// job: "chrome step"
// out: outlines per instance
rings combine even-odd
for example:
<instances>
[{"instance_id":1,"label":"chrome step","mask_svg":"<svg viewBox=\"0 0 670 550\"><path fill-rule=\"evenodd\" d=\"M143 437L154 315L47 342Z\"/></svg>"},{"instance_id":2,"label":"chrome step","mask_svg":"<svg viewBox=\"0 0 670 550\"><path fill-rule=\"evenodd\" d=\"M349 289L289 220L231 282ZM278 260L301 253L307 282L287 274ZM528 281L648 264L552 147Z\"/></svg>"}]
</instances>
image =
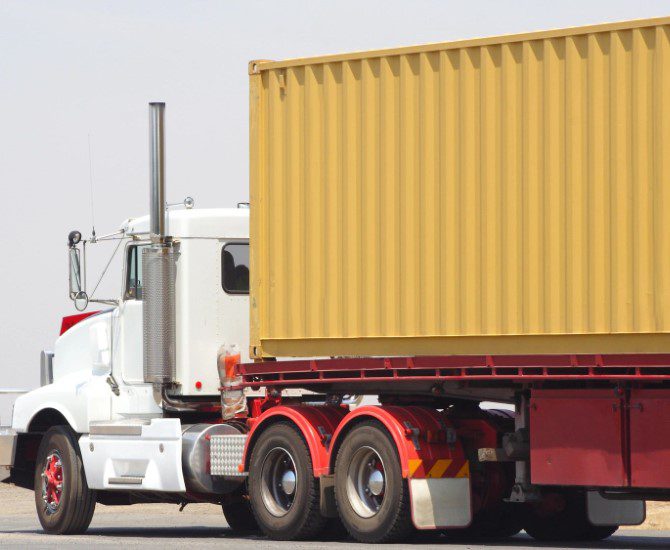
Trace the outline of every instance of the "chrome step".
<instances>
[{"instance_id":1,"label":"chrome step","mask_svg":"<svg viewBox=\"0 0 670 550\"><path fill-rule=\"evenodd\" d=\"M121 476L119 477L110 477L108 481L109 485L142 485L144 477L142 476Z\"/></svg>"},{"instance_id":2,"label":"chrome step","mask_svg":"<svg viewBox=\"0 0 670 550\"><path fill-rule=\"evenodd\" d=\"M90 435L101 436L140 436L142 433L142 428L150 424L150 421L140 421L135 420L131 421L126 421L98 423L92 422L90 425L89 431Z\"/></svg>"}]
</instances>

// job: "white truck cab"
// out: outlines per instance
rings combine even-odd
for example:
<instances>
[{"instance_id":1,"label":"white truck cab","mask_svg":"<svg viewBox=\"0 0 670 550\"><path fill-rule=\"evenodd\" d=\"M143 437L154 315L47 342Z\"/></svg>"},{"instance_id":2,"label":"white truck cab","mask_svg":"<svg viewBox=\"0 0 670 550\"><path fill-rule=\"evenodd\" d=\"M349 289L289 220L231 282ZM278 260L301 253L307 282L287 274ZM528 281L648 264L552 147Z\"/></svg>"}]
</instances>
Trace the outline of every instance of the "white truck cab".
<instances>
[{"instance_id":1,"label":"white truck cab","mask_svg":"<svg viewBox=\"0 0 670 550\"><path fill-rule=\"evenodd\" d=\"M238 470L244 448L246 425L235 420L236 408L225 409L226 393L221 391L227 371L220 366L249 360L249 208L245 203L229 209L194 209L193 199L184 200L185 209L170 208L165 201L163 161L164 104L151 104L151 215L125 221L116 233L83 239L79 231L69 233L70 297L81 314L65 317L53 350L42 352L41 387L20 396L15 402L11 427L0 429L0 465L9 470L14 484L36 490L37 516L47 533L79 533L88 528L96 502L124 505L138 500L182 503L196 500L222 503L231 525L244 507L240 490L246 475ZM100 300L86 293L86 255L97 242L111 239L118 241L116 251L122 253L121 288L118 298ZM231 394L246 410L245 395L238 389ZM218 439L216 456L210 452L210 441ZM233 411L223 424L222 411ZM250 522L248 507L241 521Z\"/></svg>"},{"instance_id":2,"label":"white truck cab","mask_svg":"<svg viewBox=\"0 0 670 550\"><path fill-rule=\"evenodd\" d=\"M117 306L90 315L67 330L56 340L51 366L52 382L19 397L14 406L12 428L18 432L30 432L31 424L45 410L58 411L78 433L88 433L90 422L161 417L164 411L154 397L153 385L143 380L143 302L142 249L150 245L148 216L125 221L121 227L123 258L123 283ZM169 210L167 220L176 250L176 324L175 341L176 375L170 394L176 399L218 401L220 383L217 372L217 353L221 346L234 345L241 351L243 361L248 359L248 208Z\"/></svg>"}]
</instances>

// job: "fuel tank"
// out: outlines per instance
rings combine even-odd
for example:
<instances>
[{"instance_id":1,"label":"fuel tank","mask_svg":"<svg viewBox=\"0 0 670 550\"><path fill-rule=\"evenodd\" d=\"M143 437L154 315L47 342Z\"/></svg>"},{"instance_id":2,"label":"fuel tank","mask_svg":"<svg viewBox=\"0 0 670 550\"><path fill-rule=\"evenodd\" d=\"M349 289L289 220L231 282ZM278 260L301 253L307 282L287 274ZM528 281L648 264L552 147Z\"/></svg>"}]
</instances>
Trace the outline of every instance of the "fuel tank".
<instances>
[{"instance_id":1,"label":"fuel tank","mask_svg":"<svg viewBox=\"0 0 670 550\"><path fill-rule=\"evenodd\" d=\"M210 438L214 435L238 435L242 432L230 424L203 424L185 425L182 437L182 463L184 479L187 490L194 493L207 494L225 494L233 491L246 479L240 476L232 477L212 476L210 465Z\"/></svg>"}]
</instances>

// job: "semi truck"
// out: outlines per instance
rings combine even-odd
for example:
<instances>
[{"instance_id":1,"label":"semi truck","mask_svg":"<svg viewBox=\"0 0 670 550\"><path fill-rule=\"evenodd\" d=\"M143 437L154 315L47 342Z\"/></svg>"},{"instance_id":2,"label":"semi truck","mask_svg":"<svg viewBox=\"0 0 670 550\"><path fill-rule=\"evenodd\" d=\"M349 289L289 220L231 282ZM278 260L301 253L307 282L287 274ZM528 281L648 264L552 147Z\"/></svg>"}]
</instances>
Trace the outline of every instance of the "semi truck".
<instances>
[{"instance_id":1,"label":"semi truck","mask_svg":"<svg viewBox=\"0 0 670 550\"><path fill-rule=\"evenodd\" d=\"M150 215L126 221L110 236L68 234L69 293L79 314L64 317L53 350L41 352L41 387L17 398L10 427L0 430L0 461L16 485L34 490L37 516L47 534L80 534L88 528L96 505L217 503L231 529L281 540L314 539L329 529L368 543L408 540L414 536L502 538L524 531L538 540L598 540L645 520L645 501L669 499L670 487L670 190L670 17L323 57L250 63L250 202L234 208L206 209L166 206L163 103L150 103ZM86 293L86 256L100 241L115 240L123 254L118 297L102 301Z\"/></svg>"}]
</instances>

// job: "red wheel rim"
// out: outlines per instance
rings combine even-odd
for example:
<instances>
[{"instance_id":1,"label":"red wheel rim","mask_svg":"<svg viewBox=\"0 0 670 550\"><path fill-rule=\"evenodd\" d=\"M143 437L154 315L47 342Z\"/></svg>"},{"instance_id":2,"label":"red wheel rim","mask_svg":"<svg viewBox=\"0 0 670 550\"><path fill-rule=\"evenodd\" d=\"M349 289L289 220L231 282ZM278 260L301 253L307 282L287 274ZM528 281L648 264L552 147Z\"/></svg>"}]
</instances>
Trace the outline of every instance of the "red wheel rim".
<instances>
[{"instance_id":1,"label":"red wheel rim","mask_svg":"<svg viewBox=\"0 0 670 550\"><path fill-rule=\"evenodd\" d=\"M53 450L48 455L45 461L42 473L42 498L45 505L45 509L48 514L54 514L58 509L62 498L63 476L62 462L60 454L57 450Z\"/></svg>"}]
</instances>

